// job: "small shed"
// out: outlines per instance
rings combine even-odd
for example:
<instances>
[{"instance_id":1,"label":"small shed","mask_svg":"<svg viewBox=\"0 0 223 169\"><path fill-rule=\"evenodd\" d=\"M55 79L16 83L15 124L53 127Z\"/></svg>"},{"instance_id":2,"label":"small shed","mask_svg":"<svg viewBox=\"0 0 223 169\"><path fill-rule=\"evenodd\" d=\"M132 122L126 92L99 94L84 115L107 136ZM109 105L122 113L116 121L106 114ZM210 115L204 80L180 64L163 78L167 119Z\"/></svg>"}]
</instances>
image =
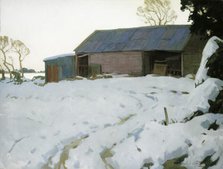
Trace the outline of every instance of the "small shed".
<instances>
[{"instance_id":1,"label":"small shed","mask_svg":"<svg viewBox=\"0 0 223 169\"><path fill-rule=\"evenodd\" d=\"M85 76L92 64L100 65L102 73L115 73L137 75L144 75L152 73L158 73L162 75L170 75L183 76L190 73L196 73L201 59L203 48L207 41L201 39L201 37L191 33L190 30L190 25L166 25L162 26L152 26L133 28L128 28L108 30L97 30L88 37L74 50L77 57L77 71L78 75L85 75ZM158 70L162 67L162 71Z\"/></svg>"},{"instance_id":2,"label":"small shed","mask_svg":"<svg viewBox=\"0 0 223 169\"><path fill-rule=\"evenodd\" d=\"M76 64L75 53L70 53L66 54L63 54L49 57L45 59L44 58L45 66L45 76L46 82L58 82L58 81L67 79L72 78L76 76L75 66Z\"/></svg>"}]
</instances>

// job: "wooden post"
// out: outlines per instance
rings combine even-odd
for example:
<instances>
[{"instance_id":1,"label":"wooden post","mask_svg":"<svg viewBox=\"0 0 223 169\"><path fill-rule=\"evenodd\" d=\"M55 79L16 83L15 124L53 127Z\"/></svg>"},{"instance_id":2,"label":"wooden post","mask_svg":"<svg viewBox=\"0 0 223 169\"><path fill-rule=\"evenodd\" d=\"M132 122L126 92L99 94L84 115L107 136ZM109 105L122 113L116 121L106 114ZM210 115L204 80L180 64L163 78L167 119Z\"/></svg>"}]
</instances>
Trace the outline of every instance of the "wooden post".
<instances>
[{"instance_id":1,"label":"wooden post","mask_svg":"<svg viewBox=\"0 0 223 169\"><path fill-rule=\"evenodd\" d=\"M181 54L181 75L183 78L184 74L184 56L182 52Z\"/></svg>"},{"instance_id":2,"label":"wooden post","mask_svg":"<svg viewBox=\"0 0 223 169\"><path fill-rule=\"evenodd\" d=\"M76 76L79 76L79 58L77 54L76 55Z\"/></svg>"},{"instance_id":3,"label":"wooden post","mask_svg":"<svg viewBox=\"0 0 223 169\"><path fill-rule=\"evenodd\" d=\"M165 118L165 122L167 126L169 123L168 115L166 107L164 107Z\"/></svg>"}]
</instances>

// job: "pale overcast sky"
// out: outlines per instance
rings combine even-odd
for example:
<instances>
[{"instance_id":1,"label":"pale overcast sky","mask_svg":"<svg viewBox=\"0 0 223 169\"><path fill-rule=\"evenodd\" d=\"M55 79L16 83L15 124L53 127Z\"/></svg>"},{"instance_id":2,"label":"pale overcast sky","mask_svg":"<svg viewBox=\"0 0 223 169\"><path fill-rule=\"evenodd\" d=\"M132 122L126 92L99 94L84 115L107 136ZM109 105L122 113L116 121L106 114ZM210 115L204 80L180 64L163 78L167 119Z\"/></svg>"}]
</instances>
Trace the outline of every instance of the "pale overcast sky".
<instances>
[{"instance_id":1,"label":"pale overcast sky","mask_svg":"<svg viewBox=\"0 0 223 169\"><path fill-rule=\"evenodd\" d=\"M24 61L24 67L33 68L37 70L44 70L44 64L43 59L50 56L59 54L72 52L87 36L95 30L120 28L146 26L140 17L136 15L137 7L143 4L143 0L0 0L1 27L0 34L8 36L14 39L18 39L24 42L30 49L31 53ZM177 20L174 24L187 24L188 14L180 11L180 0L171 0L172 6L178 16Z\"/></svg>"}]
</instances>

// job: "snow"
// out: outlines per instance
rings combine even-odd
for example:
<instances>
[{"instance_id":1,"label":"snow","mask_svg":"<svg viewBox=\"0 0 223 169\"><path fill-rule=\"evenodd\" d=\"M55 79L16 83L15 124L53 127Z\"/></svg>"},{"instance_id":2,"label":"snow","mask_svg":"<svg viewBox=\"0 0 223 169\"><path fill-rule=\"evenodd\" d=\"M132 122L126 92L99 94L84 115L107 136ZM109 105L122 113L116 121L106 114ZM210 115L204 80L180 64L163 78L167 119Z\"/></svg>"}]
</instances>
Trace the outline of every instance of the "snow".
<instances>
[{"instance_id":1,"label":"snow","mask_svg":"<svg viewBox=\"0 0 223 169\"><path fill-rule=\"evenodd\" d=\"M69 53L61 54L57 55L48 57L44 59L44 61L48 61L53 60L60 58L74 56L75 54L75 52L73 52Z\"/></svg>"},{"instance_id":2,"label":"snow","mask_svg":"<svg viewBox=\"0 0 223 169\"><path fill-rule=\"evenodd\" d=\"M0 166L4 169L17 169L24 168L31 169L40 168L51 161L50 167L57 164L66 146L79 139L79 143L75 149L69 149L68 158L65 162L66 168L91 168L104 169L106 165L104 161L115 168L130 169L140 168L146 162L150 161L154 164L151 168L160 168L166 160L188 153L189 157L185 161L185 166L198 165L194 159L202 160L207 152L215 152L216 156L220 156L223 150L220 143L223 141L222 131L223 119L222 115L204 115L184 124L180 122L191 113L191 109L195 110L199 108L207 108L209 104L200 99L195 99L199 93L199 98L206 97L208 85L212 89L208 92L213 93L212 100L223 84L222 82L215 79L207 80L204 85L194 88L194 81L188 78L157 77L149 76L135 78L123 77L107 79L92 80L62 81L58 83L50 83L42 87L36 85L31 81L16 85L12 83L0 82L0 95L1 102L0 107L0 131L1 135L0 140ZM210 124L216 119L221 126L219 130L212 132L200 125L204 123ZM167 107L169 117L171 124L167 126L163 126L164 114L163 107ZM111 150L112 157L102 159L102 154L106 149ZM207 141L207 149L201 148L204 137ZM195 157L192 151L196 151L197 155ZM189 141L193 146L187 145ZM214 137L209 139L209 134ZM208 133L205 136L200 133Z\"/></svg>"},{"instance_id":3,"label":"snow","mask_svg":"<svg viewBox=\"0 0 223 169\"><path fill-rule=\"evenodd\" d=\"M212 161L219 159L217 164L210 168L217 169L223 167L223 115L208 113L209 105L208 100L214 100L223 86L223 81L207 77L204 83L195 88L195 81L189 77L178 78L147 75L143 77L128 77L118 76L110 79L63 81L56 83L49 83L43 86L38 85L39 81L29 81L16 85L8 80L0 81L0 146L0 169L43 169L56 168L79 169L141 169L145 163L152 163L152 169L161 169L166 161L187 154L182 164L189 169L200 169L204 167L201 163L207 156L211 156ZM204 111L204 115L196 117L186 123L184 119L190 117L197 110ZM169 125L164 125L165 116L163 107L166 107L169 118ZM215 130L209 128L214 123L220 126ZM205 48L203 56L208 56L207 52Z\"/></svg>"},{"instance_id":4,"label":"snow","mask_svg":"<svg viewBox=\"0 0 223 169\"><path fill-rule=\"evenodd\" d=\"M205 66L208 60L212 55L219 47L216 41L216 40L221 41L222 41L222 40L215 36L211 37L213 38L210 38L205 46L203 51L202 58L200 66L196 75L195 82L198 86L200 84L208 78L207 73L208 69Z\"/></svg>"},{"instance_id":5,"label":"snow","mask_svg":"<svg viewBox=\"0 0 223 169\"><path fill-rule=\"evenodd\" d=\"M194 112L198 110L199 110L203 112L208 112L210 106L208 102L208 100L210 100L214 101L217 96L219 93L219 91L223 89L223 82L220 80L212 78L208 78L202 85L200 85L192 91L189 98L189 102L186 104L190 105L190 112Z\"/></svg>"},{"instance_id":6,"label":"snow","mask_svg":"<svg viewBox=\"0 0 223 169\"><path fill-rule=\"evenodd\" d=\"M33 79L33 77L38 76L45 76L45 73L24 73L24 77L28 79Z\"/></svg>"}]
</instances>

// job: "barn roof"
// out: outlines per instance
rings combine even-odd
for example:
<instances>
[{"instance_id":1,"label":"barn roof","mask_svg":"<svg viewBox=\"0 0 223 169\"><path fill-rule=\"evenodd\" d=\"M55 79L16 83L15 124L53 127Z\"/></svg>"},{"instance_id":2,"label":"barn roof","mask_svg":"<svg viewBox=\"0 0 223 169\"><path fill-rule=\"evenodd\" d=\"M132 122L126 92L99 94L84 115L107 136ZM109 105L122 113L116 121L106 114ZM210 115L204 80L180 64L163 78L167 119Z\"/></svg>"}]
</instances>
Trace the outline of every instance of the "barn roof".
<instances>
[{"instance_id":1,"label":"barn roof","mask_svg":"<svg viewBox=\"0 0 223 169\"><path fill-rule=\"evenodd\" d=\"M122 51L152 51L157 50L168 51L172 51L179 52L183 50L188 41L190 37L190 25L166 25L164 26L152 26L132 28L117 29L109 30L97 30L94 32L74 50L76 54L93 53L109 52Z\"/></svg>"}]
</instances>

